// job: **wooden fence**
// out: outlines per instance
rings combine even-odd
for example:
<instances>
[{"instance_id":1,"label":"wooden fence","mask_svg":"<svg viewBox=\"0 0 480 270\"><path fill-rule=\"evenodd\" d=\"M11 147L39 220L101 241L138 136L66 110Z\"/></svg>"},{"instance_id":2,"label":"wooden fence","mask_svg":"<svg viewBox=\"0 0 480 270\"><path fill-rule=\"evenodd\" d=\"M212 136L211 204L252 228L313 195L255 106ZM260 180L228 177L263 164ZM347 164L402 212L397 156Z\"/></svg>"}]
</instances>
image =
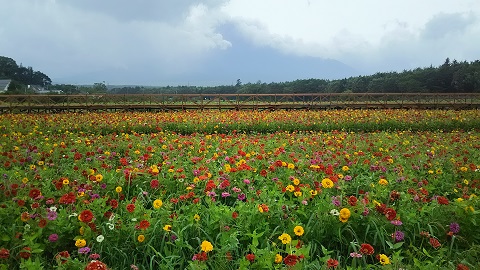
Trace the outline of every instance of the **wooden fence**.
<instances>
[{"instance_id":1,"label":"wooden fence","mask_svg":"<svg viewBox=\"0 0 480 270\"><path fill-rule=\"evenodd\" d=\"M37 112L44 113L70 112L107 111L133 111L137 110L146 111L191 110L277 110L281 109L292 110L298 109L313 110L338 109L467 109L480 109L480 93L444 93L440 94L432 93L304 93L302 94L116 94L50 95L0 95L0 113L33 113Z\"/></svg>"}]
</instances>

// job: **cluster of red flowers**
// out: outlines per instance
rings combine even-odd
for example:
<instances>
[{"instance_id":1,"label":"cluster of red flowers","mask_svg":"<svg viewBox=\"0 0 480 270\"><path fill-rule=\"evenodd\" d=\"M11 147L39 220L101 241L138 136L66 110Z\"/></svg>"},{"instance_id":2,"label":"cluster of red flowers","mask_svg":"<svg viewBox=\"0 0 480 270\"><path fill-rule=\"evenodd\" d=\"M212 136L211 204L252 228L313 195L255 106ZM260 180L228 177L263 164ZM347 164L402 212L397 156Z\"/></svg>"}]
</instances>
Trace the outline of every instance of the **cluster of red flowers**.
<instances>
[{"instance_id":1,"label":"cluster of red flowers","mask_svg":"<svg viewBox=\"0 0 480 270\"><path fill-rule=\"evenodd\" d=\"M390 221L394 219L395 219L396 215L397 215L396 211L392 208L387 208L385 204L379 204L381 205L377 205L376 208L377 212L381 213L381 214L385 215L386 219Z\"/></svg>"},{"instance_id":2,"label":"cluster of red flowers","mask_svg":"<svg viewBox=\"0 0 480 270\"><path fill-rule=\"evenodd\" d=\"M96 260L93 260L89 263L88 263L84 269L85 270L108 270L108 268L106 264L100 261Z\"/></svg>"}]
</instances>

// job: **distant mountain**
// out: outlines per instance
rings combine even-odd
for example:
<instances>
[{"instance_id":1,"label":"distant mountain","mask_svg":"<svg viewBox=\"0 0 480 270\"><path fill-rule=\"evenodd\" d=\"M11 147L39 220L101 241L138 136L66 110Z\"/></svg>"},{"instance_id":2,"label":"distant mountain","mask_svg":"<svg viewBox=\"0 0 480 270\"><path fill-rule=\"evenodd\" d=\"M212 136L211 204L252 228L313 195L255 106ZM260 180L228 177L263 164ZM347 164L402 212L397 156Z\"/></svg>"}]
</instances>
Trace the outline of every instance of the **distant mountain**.
<instances>
[{"instance_id":1,"label":"distant mountain","mask_svg":"<svg viewBox=\"0 0 480 270\"><path fill-rule=\"evenodd\" d=\"M256 46L250 42L244 37L232 26L224 26L220 31L224 38L232 43L232 47L225 50L217 51L212 55L202 70L187 76L190 82L197 82L203 85L234 84L238 78L245 83L250 82L254 83L260 80L267 83L272 82L280 82L311 78L324 79L340 79L360 75L359 71L339 61L330 59L326 59L304 56L288 55L269 47L262 47Z\"/></svg>"},{"instance_id":2,"label":"distant mountain","mask_svg":"<svg viewBox=\"0 0 480 270\"><path fill-rule=\"evenodd\" d=\"M232 46L224 50L217 49L206 55L203 63L196 71L174 76L166 77L148 70L109 70L92 72L56 79L53 83L91 84L104 81L111 84L146 85L164 86L169 85L191 85L204 86L227 85L235 84L238 78L244 83L261 81L266 83L273 82L281 82L312 78L321 79L340 79L360 75L359 71L337 60L319 58L303 56L289 55L269 47L261 47L251 43L232 25L225 25L219 31L225 39L231 42Z\"/></svg>"}]
</instances>

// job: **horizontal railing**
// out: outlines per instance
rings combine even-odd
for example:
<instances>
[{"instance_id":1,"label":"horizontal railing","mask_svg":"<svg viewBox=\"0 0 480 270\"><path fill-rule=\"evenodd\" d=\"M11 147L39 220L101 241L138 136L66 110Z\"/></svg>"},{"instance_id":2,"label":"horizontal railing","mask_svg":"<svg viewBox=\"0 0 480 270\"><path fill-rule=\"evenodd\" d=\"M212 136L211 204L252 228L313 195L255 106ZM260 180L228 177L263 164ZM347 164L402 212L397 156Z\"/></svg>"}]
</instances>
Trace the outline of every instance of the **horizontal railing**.
<instances>
[{"instance_id":1,"label":"horizontal railing","mask_svg":"<svg viewBox=\"0 0 480 270\"><path fill-rule=\"evenodd\" d=\"M252 109L263 110L286 109L309 109L313 110L326 109L356 109L369 108L374 109L389 108L393 109L404 108L431 109L480 109L480 93L335 93L301 93L299 94L91 94L69 95L52 94L44 95L0 95L0 113L28 112L99 111L136 110L153 110L234 109L239 110Z\"/></svg>"}]
</instances>

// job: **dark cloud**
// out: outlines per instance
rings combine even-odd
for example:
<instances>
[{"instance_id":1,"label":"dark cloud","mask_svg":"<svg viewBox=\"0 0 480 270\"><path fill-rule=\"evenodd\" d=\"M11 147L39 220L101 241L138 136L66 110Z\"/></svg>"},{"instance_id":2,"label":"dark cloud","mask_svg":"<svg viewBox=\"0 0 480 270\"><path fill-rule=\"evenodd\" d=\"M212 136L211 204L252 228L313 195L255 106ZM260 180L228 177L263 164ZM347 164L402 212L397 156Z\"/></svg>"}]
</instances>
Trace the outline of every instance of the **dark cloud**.
<instances>
[{"instance_id":1,"label":"dark cloud","mask_svg":"<svg viewBox=\"0 0 480 270\"><path fill-rule=\"evenodd\" d=\"M442 13L435 16L428 22L426 24L421 35L424 39L431 39L436 40L441 39L448 36L461 34L465 32L469 26L475 23L476 19L474 15L472 14L455 13L451 14Z\"/></svg>"},{"instance_id":2,"label":"dark cloud","mask_svg":"<svg viewBox=\"0 0 480 270\"><path fill-rule=\"evenodd\" d=\"M217 7L223 3L227 2L227 0L208 0L206 1L192 0L115 0L63 0L55 2L58 4L69 6L87 11L88 12L101 13L112 17L119 21L125 22L132 21L157 21L174 23L179 23L184 20L187 15L189 7L201 4L209 8Z\"/></svg>"}]
</instances>

